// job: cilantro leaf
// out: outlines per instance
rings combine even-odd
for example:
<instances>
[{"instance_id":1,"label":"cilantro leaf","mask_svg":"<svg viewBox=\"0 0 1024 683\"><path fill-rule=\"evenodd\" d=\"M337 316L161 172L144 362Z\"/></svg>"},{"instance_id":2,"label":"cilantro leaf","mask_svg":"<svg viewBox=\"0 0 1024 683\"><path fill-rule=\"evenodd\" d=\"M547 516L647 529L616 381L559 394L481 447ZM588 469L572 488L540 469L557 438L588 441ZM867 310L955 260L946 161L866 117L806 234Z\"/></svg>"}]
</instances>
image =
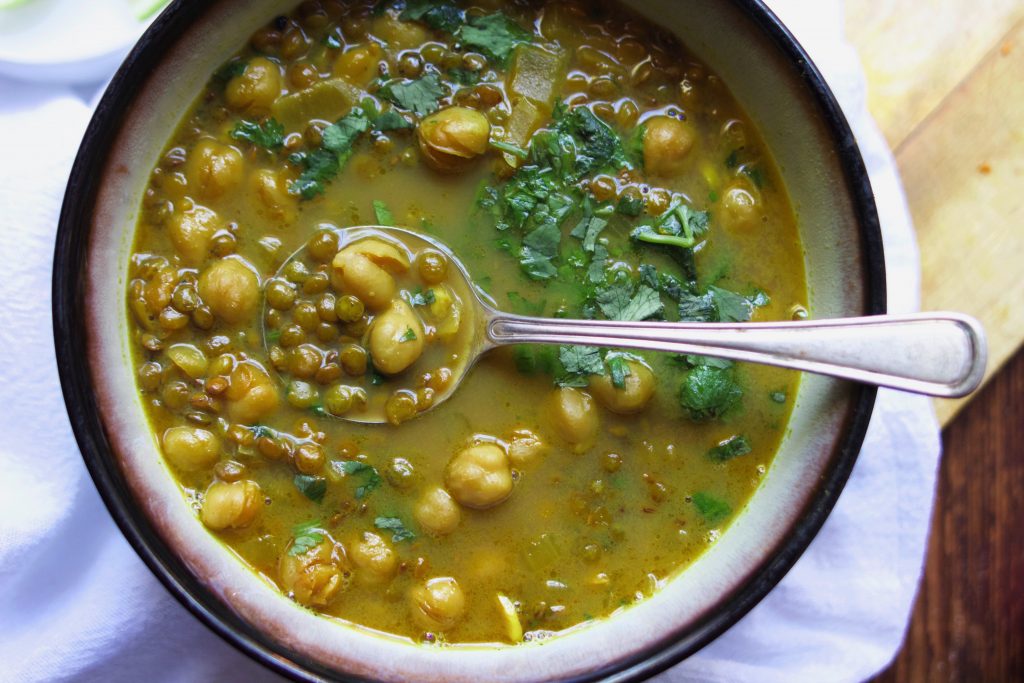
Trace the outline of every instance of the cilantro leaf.
<instances>
[{"instance_id":1,"label":"cilantro leaf","mask_svg":"<svg viewBox=\"0 0 1024 683\"><path fill-rule=\"evenodd\" d=\"M596 215L588 215L583 218L570 234L572 236L582 240L584 250L591 253L595 250L597 238L608 224L608 221Z\"/></svg>"},{"instance_id":2,"label":"cilantro leaf","mask_svg":"<svg viewBox=\"0 0 1024 683\"><path fill-rule=\"evenodd\" d=\"M616 213L630 217L638 217L643 211L644 207L644 203L642 198L638 196L622 193L616 206Z\"/></svg>"},{"instance_id":3,"label":"cilantro leaf","mask_svg":"<svg viewBox=\"0 0 1024 683\"><path fill-rule=\"evenodd\" d=\"M344 164L352 154L352 147L359 136L369 128L369 122L364 112L357 108L323 131L321 147L307 154L293 155L290 160L301 164L304 168L298 179L289 185L289 192L308 200L325 191L324 184L336 177Z\"/></svg>"},{"instance_id":4,"label":"cilantro leaf","mask_svg":"<svg viewBox=\"0 0 1024 683\"><path fill-rule=\"evenodd\" d=\"M724 322L745 322L750 320L753 308L752 303L746 298L731 291L709 285L708 292L712 296L717 315L717 320Z\"/></svg>"},{"instance_id":5,"label":"cilantro leaf","mask_svg":"<svg viewBox=\"0 0 1024 683\"><path fill-rule=\"evenodd\" d=\"M392 541L396 543L417 538L416 534L405 526L401 519L397 517L377 517L374 521L374 525L378 529L392 532Z\"/></svg>"},{"instance_id":6,"label":"cilantro leaf","mask_svg":"<svg viewBox=\"0 0 1024 683\"><path fill-rule=\"evenodd\" d=\"M473 86L479 83L481 78L479 72L462 68L453 68L448 70L447 74L452 81L460 85L467 86Z\"/></svg>"},{"instance_id":7,"label":"cilantro leaf","mask_svg":"<svg viewBox=\"0 0 1024 683\"><path fill-rule=\"evenodd\" d=\"M657 291L646 285L641 284L633 295L632 285L626 278L620 278L619 280L598 292L596 299L598 305L606 317L612 320L629 321L641 321L661 314L665 308Z\"/></svg>"},{"instance_id":8,"label":"cilantro leaf","mask_svg":"<svg viewBox=\"0 0 1024 683\"><path fill-rule=\"evenodd\" d=\"M417 337L414 331L411 327L408 327L404 333L401 336L398 341L402 343L408 342L416 340Z\"/></svg>"},{"instance_id":9,"label":"cilantro leaf","mask_svg":"<svg viewBox=\"0 0 1024 683\"><path fill-rule=\"evenodd\" d=\"M606 276L607 263L609 258L609 253L606 247L601 244L596 244L587 273L587 281L593 284L600 284L605 282Z\"/></svg>"},{"instance_id":10,"label":"cilantro leaf","mask_svg":"<svg viewBox=\"0 0 1024 683\"><path fill-rule=\"evenodd\" d=\"M376 116L373 121L373 131L384 132L395 130L411 129L415 126L397 112L390 110Z\"/></svg>"},{"instance_id":11,"label":"cilantro leaf","mask_svg":"<svg viewBox=\"0 0 1024 683\"><path fill-rule=\"evenodd\" d=\"M744 392L734 378L732 370L702 365L689 371L680 389L680 403L693 420L702 421L721 417L741 401Z\"/></svg>"},{"instance_id":12,"label":"cilantro leaf","mask_svg":"<svg viewBox=\"0 0 1024 683\"><path fill-rule=\"evenodd\" d=\"M409 303L413 306L426 306L432 304L437 299L433 289L422 290L419 286L409 294Z\"/></svg>"},{"instance_id":13,"label":"cilantro leaf","mask_svg":"<svg viewBox=\"0 0 1024 683\"><path fill-rule=\"evenodd\" d=\"M752 449L748 440L743 435L735 435L722 441L708 451L707 456L714 461L721 463L736 457L742 456L750 453Z\"/></svg>"},{"instance_id":14,"label":"cilantro leaf","mask_svg":"<svg viewBox=\"0 0 1024 683\"><path fill-rule=\"evenodd\" d=\"M561 120L560 126L581 142L580 156L576 161L577 167L584 176L607 168L617 171L624 167L628 167L629 163L625 156L621 141L613 129L601 120L588 107L578 106L568 111Z\"/></svg>"},{"instance_id":15,"label":"cilantro leaf","mask_svg":"<svg viewBox=\"0 0 1024 683\"><path fill-rule=\"evenodd\" d=\"M325 478L302 474L297 474L292 481L299 491L309 499L317 503L321 502L326 492L327 483Z\"/></svg>"},{"instance_id":16,"label":"cilantro leaf","mask_svg":"<svg viewBox=\"0 0 1024 683\"><path fill-rule=\"evenodd\" d=\"M386 203L381 200L373 200L372 204L376 220L379 225L386 226L394 226L394 218L387 206Z\"/></svg>"},{"instance_id":17,"label":"cilantro leaf","mask_svg":"<svg viewBox=\"0 0 1024 683\"><path fill-rule=\"evenodd\" d=\"M287 553L292 556L297 556L305 553L324 541L325 537L319 528L320 522L318 519L313 521L293 527L293 535L294 539L292 544Z\"/></svg>"},{"instance_id":18,"label":"cilantro leaf","mask_svg":"<svg viewBox=\"0 0 1024 683\"><path fill-rule=\"evenodd\" d=\"M532 35L507 16L499 12L488 15L469 17L467 23L458 30L457 36L465 46L478 51L494 62L504 64L517 44L531 42Z\"/></svg>"},{"instance_id":19,"label":"cilantro leaf","mask_svg":"<svg viewBox=\"0 0 1024 683\"><path fill-rule=\"evenodd\" d=\"M284 126L271 117L261 124L246 120L237 121L229 136L236 140L248 141L258 146L271 150L281 147L284 142Z\"/></svg>"},{"instance_id":20,"label":"cilantro leaf","mask_svg":"<svg viewBox=\"0 0 1024 683\"><path fill-rule=\"evenodd\" d=\"M710 524L715 524L725 519L731 514L732 510L730 506L725 502L706 492L701 491L692 496L692 500L699 513L703 516L706 522Z\"/></svg>"},{"instance_id":21,"label":"cilantro leaf","mask_svg":"<svg viewBox=\"0 0 1024 683\"><path fill-rule=\"evenodd\" d=\"M713 295L707 292L699 295L685 291L681 291L678 300L678 313L680 320L694 322L710 322L717 321L719 313Z\"/></svg>"},{"instance_id":22,"label":"cilantro leaf","mask_svg":"<svg viewBox=\"0 0 1024 683\"><path fill-rule=\"evenodd\" d=\"M598 347L575 345L559 346L559 360L567 375L584 376L603 374L604 367Z\"/></svg>"},{"instance_id":23,"label":"cilantro leaf","mask_svg":"<svg viewBox=\"0 0 1024 683\"><path fill-rule=\"evenodd\" d=\"M524 239L519 252L519 261L524 272L533 279L549 279L555 276L557 272L552 260L558 255L558 250L561 238L561 232L555 223L545 223L528 234Z\"/></svg>"},{"instance_id":24,"label":"cilantro leaf","mask_svg":"<svg viewBox=\"0 0 1024 683\"><path fill-rule=\"evenodd\" d=\"M337 470L349 476L353 476L358 475L362 476L362 483L355 489L355 497L360 500L364 498L371 492L380 487L383 482L377 470L373 467L363 462L355 460L339 461L333 463L333 467Z\"/></svg>"},{"instance_id":25,"label":"cilantro leaf","mask_svg":"<svg viewBox=\"0 0 1024 683\"><path fill-rule=\"evenodd\" d=\"M445 96L446 92L437 73L430 73L422 78L415 80L400 82L393 81L381 87L377 94L399 107L420 116L425 116L437 110L439 106L439 100Z\"/></svg>"},{"instance_id":26,"label":"cilantro leaf","mask_svg":"<svg viewBox=\"0 0 1024 683\"><path fill-rule=\"evenodd\" d=\"M608 368L611 381L614 388L619 389L625 388L625 378L632 373L626 361L628 357L624 354L612 352L607 354L606 361Z\"/></svg>"},{"instance_id":27,"label":"cilantro leaf","mask_svg":"<svg viewBox=\"0 0 1024 683\"><path fill-rule=\"evenodd\" d=\"M213 78L218 81L225 83L238 76L243 74L247 65L247 61L240 59L234 59L221 66L214 74Z\"/></svg>"},{"instance_id":28,"label":"cilantro leaf","mask_svg":"<svg viewBox=\"0 0 1024 683\"><path fill-rule=\"evenodd\" d=\"M442 0L410 0L406 5L405 9L398 17L403 21L416 21L424 23L433 28L448 33L454 33L463 24L463 12L453 3Z\"/></svg>"}]
</instances>

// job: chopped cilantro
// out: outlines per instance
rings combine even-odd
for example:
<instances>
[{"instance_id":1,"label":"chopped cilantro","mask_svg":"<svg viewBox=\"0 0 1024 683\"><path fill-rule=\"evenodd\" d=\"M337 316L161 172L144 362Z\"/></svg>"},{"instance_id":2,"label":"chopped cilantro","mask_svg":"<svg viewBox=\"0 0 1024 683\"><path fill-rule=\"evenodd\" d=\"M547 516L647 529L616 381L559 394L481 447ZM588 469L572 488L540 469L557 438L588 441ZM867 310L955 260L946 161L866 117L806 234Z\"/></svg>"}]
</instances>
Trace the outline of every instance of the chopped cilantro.
<instances>
[{"instance_id":1,"label":"chopped cilantro","mask_svg":"<svg viewBox=\"0 0 1024 683\"><path fill-rule=\"evenodd\" d=\"M602 312L608 319L623 321L640 321L663 314L664 305L657 291L646 285L642 284L633 291L633 284L628 278L619 277L614 283L600 290L597 295L596 301Z\"/></svg>"},{"instance_id":2,"label":"chopped cilantro","mask_svg":"<svg viewBox=\"0 0 1024 683\"><path fill-rule=\"evenodd\" d=\"M326 479L309 475L301 474L297 474L292 481L299 491L309 499L317 503L321 502L326 492Z\"/></svg>"},{"instance_id":3,"label":"chopped cilantro","mask_svg":"<svg viewBox=\"0 0 1024 683\"><path fill-rule=\"evenodd\" d=\"M243 74L247 65L247 61L240 59L234 59L221 66L214 74L214 79L221 82L227 82L234 78Z\"/></svg>"},{"instance_id":4,"label":"chopped cilantro","mask_svg":"<svg viewBox=\"0 0 1024 683\"><path fill-rule=\"evenodd\" d=\"M731 514L732 510L730 506L724 501L706 492L701 491L692 496L692 500L698 511L704 518L707 523L711 524L715 524L725 519Z\"/></svg>"},{"instance_id":5,"label":"chopped cilantro","mask_svg":"<svg viewBox=\"0 0 1024 683\"><path fill-rule=\"evenodd\" d=\"M670 206L652 225L640 225L631 233L631 237L639 241L667 246L672 246L689 249L695 246L698 238L704 235L709 227L709 213L704 211L695 211L687 204L680 200L676 200Z\"/></svg>"},{"instance_id":6,"label":"chopped cilantro","mask_svg":"<svg viewBox=\"0 0 1024 683\"><path fill-rule=\"evenodd\" d=\"M623 193L620 197L615 209L619 214L631 217L637 217L643 212L644 204L643 199L640 197Z\"/></svg>"},{"instance_id":7,"label":"chopped cilantro","mask_svg":"<svg viewBox=\"0 0 1024 683\"><path fill-rule=\"evenodd\" d=\"M481 78L479 72L462 68L452 68L447 71L449 78L454 82L460 85L467 86L473 86L479 83Z\"/></svg>"},{"instance_id":8,"label":"chopped cilantro","mask_svg":"<svg viewBox=\"0 0 1024 683\"><path fill-rule=\"evenodd\" d=\"M711 459L717 462L724 462L736 457L742 456L750 453L752 449L748 440L743 435L735 435L722 441L708 451L707 456Z\"/></svg>"},{"instance_id":9,"label":"chopped cilantro","mask_svg":"<svg viewBox=\"0 0 1024 683\"><path fill-rule=\"evenodd\" d=\"M499 64L504 64L517 44L531 42L532 35L507 16L499 12L493 14L469 17L467 23L458 30L457 36L465 46L478 51L490 60Z\"/></svg>"},{"instance_id":10,"label":"chopped cilantro","mask_svg":"<svg viewBox=\"0 0 1024 683\"><path fill-rule=\"evenodd\" d=\"M251 430L254 440L265 437L273 437L276 433L274 430L263 425L256 425L251 428Z\"/></svg>"},{"instance_id":11,"label":"chopped cilantro","mask_svg":"<svg viewBox=\"0 0 1024 683\"><path fill-rule=\"evenodd\" d=\"M604 366L598 347L572 345L572 346L559 346L559 360L566 374L572 377L585 377L596 374L603 374Z\"/></svg>"},{"instance_id":12,"label":"chopped cilantro","mask_svg":"<svg viewBox=\"0 0 1024 683\"><path fill-rule=\"evenodd\" d=\"M375 468L363 462L355 460L337 461L332 464L334 468L348 476L358 475L362 477L362 483L356 488L355 493L356 499L362 499L371 492L381 486L382 480L379 474Z\"/></svg>"},{"instance_id":13,"label":"chopped cilantro","mask_svg":"<svg viewBox=\"0 0 1024 683\"><path fill-rule=\"evenodd\" d=\"M606 355L606 360L612 384L617 389L621 389L625 388L625 378L631 374L629 366L626 362L627 358L624 354L618 354L613 352Z\"/></svg>"},{"instance_id":14,"label":"chopped cilantro","mask_svg":"<svg viewBox=\"0 0 1024 683\"><path fill-rule=\"evenodd\" d=\"M720 417L739 404L743 394L743 390L734 378L732 370L702 365L689 371L680 389L680 403L693 420L701 421Z\"/></svg>"},{"instance_id":15,"label":"chopped cilantro","mask_svg":"<svg viewBox=\"0 0 1024 683\"><path fill-rule=\"evenodd\" d=\"M570 234L572 236L582 240L584 250L588 252L594 252L597 238L608 224L608 221L596 215L586 215L574 229Z\"/></svg>"},{"instance_id":16,"label":"chopped cilantro","mask_svg":"<svg viewBox=\"0 0 1024 683\"><path fill-rule=\"evenodd\" d=\"M687 355L682 359L691 367L700 367L702 366L723 369L731 368L734 364L732 360L700 355Z\"/></svg>"},{"instance_id":17,"label":"chopped cilantro","mask_svg":"<svg viewBox=\"0 0 1024 683\"><path fill-rule=\"evenodd\" d=\"M394 226L394 218L386 203L381 200L373 200L372 204L376 220L379 225L386 226Z\"/></svg>"},{"instance_id":18,"label":"chopped cilantro","mask_svg":"<svg viewBox=\"0 0 1024 683\"><path fill-rule=\"evenodd\" d=\"M400 343L404 343L416 340L417 337L414 331L411 327L408 327L398 340Z\"/></svg>"},{"instance_id":19,"label":"chopped cilantro","mask_svg":"<svg viewBox=\"0 0 1024 683\"><path fill-rule=\"evenodd\" d=\"M553 278L557 271L552 261L558 254L558 250L561 238L561 232L557 224L551 223L545 223L528 234L524 239L518 255L521 267L530 278L539 280Z\"/></svg>"},{"instance_id":20,"label":"chopped cilantro","mask_svg":"<svg viewBox=\"0 0 1024 683\"><path fill-rule=\"evenodd\" d=\"M606 272L609 255L607 248L601 244L596 244L587 273L587 281L592 284L600 284L606 282Z\"/></svg>"},{"instance_id":21,"label":"chopped cilantro","mask_svg":"<svg viewBox=\"0 0 1024 683\"><path fill-rule=\"evenodd\" d=\"M271 117L261 124L245 120L238 121L230 133L232 139L247 141L270 150L276 149L284 145L284 126Z\"/></svg>"},{"instance_id":22,"label":"chopped cilantro","mask_svg":"<svg viewBox=\"0 0 1024 683\"><path fill-rule=\"evenodd\" d=\"M490 146L503 152L505 152L513 155L520 159L525 160L529 158L529 152L526 150L513 144L497 140L490 140Z\"/></svg>"},{"instance_id":23,"label":"chopped cilantro","mask_svg":"<svg viewBox=\"0 0 1024 683\"><path fill-rule=\"evenodd\" d=\"M441 0L409 0L399 17L403 21L416 21L424 23L432 28L448 33L454 33L463 24L463 12L454 3Z\"/></svg>"},{"instance_id":24,"label":"chopped cilantro","mask_svg":"<svg viewBox=\"0 0 1024 683\"><path fill-rule=\"evenodd\" d=\"M539 316L543 314L546 302L544 301L537 303L532 302L526 299L517 292L513 291L509 291L506 295L512 307L513 312L524 315Z\"/></svg>"},{"instance_id":25,"label":"chopped cilantro","mask_svg":"<svg viewBox=\"0 0 1024 683\"><path fill-rule=\"evenodd\" d=\"M384 132L396 130L412 129L414 125L397 112L390 109L389 111L381 113L373 118L373 131Z\"/></svg>"},{"instance_id":26,"label":"chopped cilantro","mask_svg":"<svg viewBox=\"0 0 1024 683\"><path fill-rule=\"evenodd\" d=\"M568 111L561 120L559 125L581 142L580 157L576 159L577 168L585 175L608 168L616 171L629 165L624 152L621 141L615 132L589 109L581 105Z\"/></svg>"},{"instance_id":27,"label":"chopped cilantro","mask_svg":"<svg viewBox=\"0 0 1024 683\"><path fill-rule=\"evenodd\" d=\"M365 113L357 108L323 131L321 147L308 154L291 156L290 160L301 164L304 168L298 179L290 185L289 192L300 195L304 199L309 199L324 192L324 184L334 178L351 155L353 146L358 137L369 129L369 122Z\"/></svg>"},{"instance_id":28,"label":"chopped cilantro","mask_svg":"<svg viewBox=\"0 0 1024 683\"><path fill-rule=\"evenodd\" d=\"M320 522L318 519L313 521L293 527L293 535L294 539L292 544L287 553L292 556L297 556L307 552L325 540L325 536L319 528Z\"/></svg>"},{"instance_id":29,"label":"chopped cilantro","mask_svg":"<svg viewBox=\"0 0 1024 683\"><path fill-rule=\"evenodd\" d=\"M392 542L396 543L414 539L417 535L406 527L400 518L396 517L377 517L374 521L374 525L378 529L392 532Z\"/></svg>"},{"instance_id":30,"label":"chopped cilantro","mask_svg":"<svg viewBox=\"0 0 1024 683\"><path fill-rule=\"evenodd\" d=\"M422 290L419 286L409 294L409 303L413 306L426 306L432 304L437 299L433 289Z\"/></svg>"},{"instance_id":31,"label":"chopped cilantro","mask_svg":"<svg viewBox=\"0 0 1024 683\"><path fill-rule=\"evenodd\" d=\"M424 116L437 110L439 106L439 100L445 96L446 92L437 73L430 73L421 79L401 82L392 81L381 87L377 94L399 107L420 116Z\"/></svg>"},{"instance_id":32,"label":"chopped cilantro","mask_svg":"<svg viewBox=\"0 0 1024 683\"><path fill-rule=\"evenodd\" d=\"M559 364L556 347L543 345L520 345L514 347L513 354L517 370L521 373L529 375L539 371L553 376L558 370Z\"/></svg>"}]
</instances>

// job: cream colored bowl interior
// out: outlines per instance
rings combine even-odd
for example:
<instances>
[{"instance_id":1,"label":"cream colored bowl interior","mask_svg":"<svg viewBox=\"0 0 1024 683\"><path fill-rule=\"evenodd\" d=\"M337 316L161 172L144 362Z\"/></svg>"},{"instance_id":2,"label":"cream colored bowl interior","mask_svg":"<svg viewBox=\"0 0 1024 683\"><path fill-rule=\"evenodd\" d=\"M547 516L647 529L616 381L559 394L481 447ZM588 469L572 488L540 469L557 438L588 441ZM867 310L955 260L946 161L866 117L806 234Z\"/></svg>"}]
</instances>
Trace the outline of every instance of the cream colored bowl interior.
<instances>
[{"instance_id":1,"label":"cream colored bowl interior","mask_svg":"<svg viewBox=\"0 0 1024 683\"><path fill-rule=\"evenodd\" d=\"M212 72L239 49L255 29L291 5L274 0L231 0L214 3L203 21L168 53L126 116L103 179L90 245L87 303L93 316L89 343L93 374L108 432L136 497L165 540L230 608L288 647L351 674L391 680L537 680L577 675L631 656L712 611L775 551L807 504L836 449L855 392L848 385L808 375L802 382L789 433L765 480L741 515L700 560L669 583L656 596L609 619L538 645L494 649L422 647L317 616L298 607L258 577L205 530L193 514L164 466L147 426L130 361L124 299L131 238L147 179L170 135ZM810 281L812 316L821 318L864 313L864 289L857 226L833 147L795 73L734 6L721 0L653 0L630 3L674 32L721 76L760 128L783 173L799 217Z\"/></svg>"}]
</instances>

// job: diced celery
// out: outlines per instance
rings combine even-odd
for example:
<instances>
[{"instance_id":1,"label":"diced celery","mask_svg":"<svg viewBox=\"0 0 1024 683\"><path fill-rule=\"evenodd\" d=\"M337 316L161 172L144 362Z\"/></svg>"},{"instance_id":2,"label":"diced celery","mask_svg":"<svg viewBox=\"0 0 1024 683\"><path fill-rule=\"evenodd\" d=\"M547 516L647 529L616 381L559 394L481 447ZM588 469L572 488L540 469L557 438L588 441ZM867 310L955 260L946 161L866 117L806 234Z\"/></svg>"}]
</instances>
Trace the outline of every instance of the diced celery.
<instances>
[{"instance_id":1,"label":"diced celery","mask_svg":"<svg viewBox=\"0 0 1024 683\"><path fill-rule=\"evenodd\" d=\"M303 90L279 98L272 106L272 114L275 119L282 123L288 132L302 132L311 120L336 121L362 100L366 93L342 78L333 78L318 82Z\"/></svg>"}]
</instances>

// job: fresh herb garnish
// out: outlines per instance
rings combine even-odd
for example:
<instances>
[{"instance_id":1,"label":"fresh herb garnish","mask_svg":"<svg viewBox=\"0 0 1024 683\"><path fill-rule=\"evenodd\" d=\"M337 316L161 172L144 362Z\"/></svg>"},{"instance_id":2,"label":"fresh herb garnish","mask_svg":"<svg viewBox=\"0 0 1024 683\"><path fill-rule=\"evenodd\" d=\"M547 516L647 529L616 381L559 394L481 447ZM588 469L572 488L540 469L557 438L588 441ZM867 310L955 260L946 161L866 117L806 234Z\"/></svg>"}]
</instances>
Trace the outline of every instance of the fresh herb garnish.
<instances>
[{"instance_id":1,"label":"fresh herb garnish","mask_svg":"<svg viewBox=\"0 0 1024 683\"><path fill-rule=\"evenodd\" d=\"M745 455L750 453L752 449L748 440L743 435L735 435L723 441L722 441L708 451L707 456L712 460L720 463L725 462L733 458Z\"/></svg>"},{"instance_id":2,"label":"fresh herb garnish","mask_svg":"<svg viewBox=\"0 0 1024 683\"><path fill-rule=\"evenodd\" d=\"M437 110L439 106L439 100L445 96L446 92L437 73L430 73L421 79L401 82L392 81L381 87L377 94L399 107L420 116L425 116Z\"/></svg>"},{"instance_id":3,"label":"fresh herb garnish","mask_svg":"<svg viewBox=\"0 0 1024 683\"><path fill-rule=\"evenodd\" d=\"M416 534L405 526L401 519L397 517L377 517L374 521L374 526L378 529L392 532L391 540L396 543L414 539L416 538Z\"/></svg>"},{"instance_id":4,"label":"fresh herb garnish","mask_svg":"<svg viewBox=\"0 0 1024 683\"><path fill-rule=\"evenodd\" d=\"M374 117L372 126L374 131L383 132L397 130L412 129L414 125L397 112L392 110L389 110Z\"/></svg>"},{"instance_id":5,"label":"fresh herb garnish","mask_svg":"<svg viewBox=\"0 0 1024 683\"><path fill-rule=\"evenodd\" d=\"M698 238L702 237L709 229L709 212L695 210L680 199L676 199L663 214L656 219L653 224L640 225L630 234L633 239L647 243L691 249L697 244Z\"/></svg>"},{"instance_id":6,"label":"fresh herb garnish","mask_svg":"<svg viewBox=\"0 0 1024 683\"><path fill-rule=\"evenodd\" d=\"M690 370L682 384L679 399L681 404L691 418L698 421L720 418L731 409L738 405L743 395L743 390L734 377L733 370L705 365L701 365Z\"/></svg>"},{"instance_id":7,"label":"fresh herb garnish","mask_svg":"<svg viewBox=\"0 0 1024 683\"><path fill-rule=\"evenodd\" d=\"M379 225L386 226L394 226L394 218L386 203L381 200L373 200L372 204L376 220Z\"/></svg>"},{"instance_id":8,"label":"fresh herb garnish","mask_svg":"<svg viewBox=\"0 0 1024 683\"><path fill-rule=\"evenodd\" d=\"M320 522L318 519L313 521L293 527L293 535L294 539L292 544L287 553L292 556L297 556L305 553L324 541L325 537L319 528Z\"/></svg>"},{"instance_id":9,"label":"fresh herb garnish","mask_svg":"<svg viewBox=\"0 0 1024 683\"><path fill-rule=\"evenodd\" d=\"M409 303L413 306L426 306L435 302L436 296L433 289L422 290L419 286L409 295Z\"/></svg>"},{"instance_id":10,"label":"fresh herb garnish","mask_svg":"<svg viewBox=\"0 0 1024 683\"><path fill-rule=\"evenodd\" d=\"M596 347L573 345L559 347L559 354L558 358L564 372L555 381L561 386L586 386L589 381L589 376L603 374L604 366L599 349Z\"/></svg>"},{"instance_id":11,"label":"fresh herb garnish","mask_svg":"<svg viewBox=\"0 0 1024 683\"><path fill-rule=\"evenodd\" d=\"M247 61L240 59L234 59L221 66L214 74L214 79L221 82L226 82L234 78L243 74L247 65Z\"/></svg>"},{"instance_id":12,"label":"fresh herb garnish","mask_svg":"<svg viewBox=\"0 0 1024 683\"><path fill-rule=\"evenodd\" d=\"M325 191L324 184L336 177L353 152L353 145L360 135L369 129L369 121L363 109L356 108L323 131L321 147L307 154L301 155L293 155L292 161L299 162L304 168L298 179L290 185L289 192L300 195L304 199L309 199Z\"/></svg>"},{"instance_id":13,"label":"fresh herb garnish","mask_svg":"<svg viewBox=\"0 0 1024 683\"><path fill-rule=\"evenodd\" d=\"M706 492L701 491L696 493L692 496L692 500L699 513L703 516L706 522L710 524L714 524L727 518L732 512L731 507L724 501Z\"/></svg>"},{"instance_id":14,"label":"fresh herb garnish","mask_svg":"<svg viewBox=\"0 0 1024 683\"><path fill-rule=\"evenodd\" d=\"M492 61L499 64L504 64L517 44L530 43L533 35L501 12L488 15L469 17L467 23L458 30L457 36L464 46L478 51Z\"/></svg>"},{"instance_id":15,"label":"fresh herb garnish","mask_svg":"<svg viewBox=\"0 0 1024 683\"><path fill-rule=\"evenodd\" d=\"M299 491L309 499L318 503L322 501L326 491L327 482L325 478L302 474L296 474L293 480L294 484Z\"/></svg>"},{"instance_id":16,"label":"fresh herb garnish","mask_svg":"<svg viewBox=\"0 0 1024 683\"><path fill-rule=\"evenodd\" d=\"M664 309L664 305L658 292L645 284L641 284L634 289L634 283L627 277L619 277L611 284L599 290L596 297L597 304L608 319L623 321L640 321L661 315Z\"/></svg>"},{"instance_id":17,"label":"fresh herb garnish","mask_svg":"<svg viewBox=\"0 0 1024 683\"><path fill-rule=\"evenodd\" d=\"M245 120L238 121L230 133L230 137L236 140L246 141L269 150L274 150L284 145L284 126L275 119L271 118L262 123Z\"/></svg>"},{"instance_id":18,"label":"fresh herb garnish","mask_svg":"<svg viewBox=\"0 0 1024 683\"><path fill-rule=\"evenodd\" d=\"M373 467L363 462L355 460L337 461L333 463L334 468L349 476L353 476L358 475L362 477L362 483L358 485L355 491L355 497L360 500L364 498L370 493L381 486L382 480L377 470Z\"/></svg>"},{"instance_id":19,"label":"fresh herb garnish","mask_svg":"<svg viewBox=\"0 0 1024 683\"><path fill-rule=\"evenodd\" d=\"M481 79L480 73L469 69L459 68L452 68L447 71L450 80L460 85L467 86L473 86L478 84Z\"/></svg>"},{"instance_id":20,"label":"fresh herb garnish","mask_svg":"<svg viewBox=\"0 0 1024 683\"><path fill-rule=\"evenodd\" d=\"M399 337L398 342L403 343L413 341L417 339L417 337L413 329L410 327Z\"/></svg>"},{"instance_id":21,"label":"fresh herb garnish","mask_svg":"<svg viewBox=\"0 0 1024 683\"><path fill-rule=\"evenodd\" d=\"M432 28L448 33L455 33L463 22L464 12L453 3L442 0L409 0L398 18L404 21L416 21L424 23Z\"/></svg>"},{"instance_id":22,"label":"fresh herb garnish","mask_svg":"<svg viewBox=\"0 0 1024 683\"><path fill-rule=\"evenodd\" d=\"M617 389L625 389L625 378L632 373L626 361L630 358L625 354L617 352L609 352L605 358L612 384Z\"/></svg>"},{"instance_id":23,"label":"fresh herb garnish","mask_svg":"<svg viewBox=\"0 0 1024 683\"><path fill-rule=\"evenodd\" d=\"M500 151L508 153L520 159L525 160L529 158L529 152L526 150L513 144L506 142L492 139L489 144L492 147Z\"/></svg>"}]
</instances>

